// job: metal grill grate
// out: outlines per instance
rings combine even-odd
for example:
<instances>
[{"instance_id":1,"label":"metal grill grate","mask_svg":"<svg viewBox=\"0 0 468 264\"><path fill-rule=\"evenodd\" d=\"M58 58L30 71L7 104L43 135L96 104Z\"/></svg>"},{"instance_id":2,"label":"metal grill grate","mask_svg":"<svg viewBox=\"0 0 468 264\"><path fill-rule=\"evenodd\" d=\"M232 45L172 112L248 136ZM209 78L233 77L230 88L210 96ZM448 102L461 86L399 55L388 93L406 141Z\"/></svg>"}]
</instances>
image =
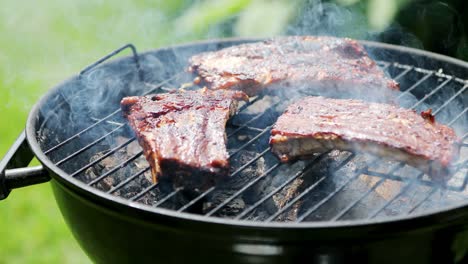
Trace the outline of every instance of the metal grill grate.
<instances>
[{"instance_id":1,"label":"metal grill grate","mask_svg":"<svg viewBox=\"0 0 468 264\"><path fill-rule=\"evenodd\" d=\"M226 184L212 187L203 192L189 192L183 189L165 190L158 185L149 184L144 175L149 173L149 168L136 161L143 159L143 153L140 149L128 155L129 148L137 143L117 109L103 118L95 118L92 125L45 151L50 156L65 146L78 141L87 133L97 130L101 133L92 141L55 160L55 164L86 183L109 193L156 207L170 208L179 212L202 214L208 217L226 217L236 219L264 221L332 221L383 217L403 215L464 200L468 197L467 184L467 163L464 159L468 150L467 131L460 131L463 142L461 149L462 158L456 165L452 179L444 185L434 183L424 174L402 163L392 162L376 157L352 153L334 151L319 153L310 160L297 162L293 164L282 164L271 154L267 139L275 118L287 104L267 95L254 98L247 104L241 106L238 115L227 126L228 148L233 169L230 178L248 177L239 186L233 187ZM415 109L432 107L437 120L450 126L467 121L467 107L462 107L455 114L449 107L457 100L465 100L468 84L465 80L439 72L391 62L379 61L379 65L402 85L401 101L412 103L406 107ZM171 91L168 86L179 87L186 78L185 73L179 73L157 84L144 83L146 94ZM114 144L103 150L99 149L99 155L69 172L70 163L75 162L77 157L86 152L98 153L97 147L100 143L121 136L121 141L111 140ZM279 195L284 195L300 179L301 185L292 196L284 200L282 205L272 209L267 205ZM269 106L269 110L252 114L248 111L263 100L274 100ZM249 171L257 169L260 162L263 169L254 177L248 178ZM258 187L279 179L281 180L264 189ZM416 102L404 99L414 94L419 98ZM222 198L215 201L209 200L221 193ZM423 93L423 87L432 87L429 93ZM294 219L285 217L296 210ZM95 173L98 166L104 167L101 172ZM90 171L94 172L93 177L84 176ZM327 173L319 173L324 166ZM286 170L288 175L278 176ZM240 201L239 197L251 197ZM104 163L111 158L112 164ZM237 207L235 202L243 204ZM245 152L250 155L245 159ZM119 173L126 176L120 178Z\"/></svg>"}]
</instances>

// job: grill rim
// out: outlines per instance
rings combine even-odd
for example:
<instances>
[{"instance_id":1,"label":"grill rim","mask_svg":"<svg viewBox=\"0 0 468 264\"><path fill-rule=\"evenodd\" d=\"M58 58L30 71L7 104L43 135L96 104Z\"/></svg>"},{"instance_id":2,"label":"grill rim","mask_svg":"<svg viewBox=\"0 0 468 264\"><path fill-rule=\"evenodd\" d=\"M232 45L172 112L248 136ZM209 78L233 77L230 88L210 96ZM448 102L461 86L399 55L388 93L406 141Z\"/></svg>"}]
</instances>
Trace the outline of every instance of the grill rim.
<instances>
[{"instance_id":1,"label":"grill rim","mask_svg":"<svg viewBox=\"0 0 468 264\"><path fill-rule=\"evenodd\" d=\"M250 228L248 227L271 229L317 229L361 227L375 228L380 227L405 223L405 226L412 229L425 227L443 223L447 225L454 221L463 217L468 217L468 203L463 203L425 211L408 215L370 219L347 220L316 222L270 222L230 219L226 218L210 217L155 207L132 201L103 192L72 177L57 166L48 158L40 147L36 135L36 129L41 107L47 103L49 98L52 98L63 85L79 78L79 73L69 78L47 91L33 107L29 113L26 125L26 138L31 149L35 156L50 173L53 179L67 187L68 190L78 195L83 195L92 200L99 201L98 204L137 215L157 216L177 220L183 220L211 224L217 224ZM468 62L443 55L413 48L378 42L357 40L367 48L376 48L387 49L431 59L460 67L468 72ZM140 56L170 49L187 48L202 45L211 45L244 43L264 40L256 38L222 38L199 41L163 47L139 53ZM117 64L123 60L133 59L131 55L109 61L102 65ZM461 80L468 84L468 80ZM390 232L394 228L388 228Z\"/></svg>"}]
</instances>

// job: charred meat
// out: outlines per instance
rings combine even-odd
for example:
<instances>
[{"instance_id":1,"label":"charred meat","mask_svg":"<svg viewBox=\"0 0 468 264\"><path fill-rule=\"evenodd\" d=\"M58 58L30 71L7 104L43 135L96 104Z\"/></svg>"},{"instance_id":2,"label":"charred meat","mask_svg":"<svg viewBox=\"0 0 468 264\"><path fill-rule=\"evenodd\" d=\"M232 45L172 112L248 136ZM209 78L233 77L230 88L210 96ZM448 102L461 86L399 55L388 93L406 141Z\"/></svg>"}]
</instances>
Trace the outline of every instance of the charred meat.
<instances>
[{"instance_id":1,"label":"charred meat","mask_svg":"<svg viewBox=\"0 0 468 264\"><path fill-rule=\"evenodd\" d=\"M123 113L137 137L151 168L153 182L165 181L172 182L175 187L187 187L195 189L202 189L211 186L227 175L229 170L228 155L226 147L225 125L230 116L236 112L238 100L247 100L247 96L243 92L237 91L212 91L205 89L195 91L180 91L173 93L156 94L147 96L123 98L121 102Z\"/></svg>"},{"instance_id":2,"label":"charred meat","mask_svg":"<svg viewBox=\"0 0 468 264\"><path fill-rule=\"evenodd\" d=\"M334 149L366 152L396 160L405 162L424 171L437 180L446 179L448 166L459 157L459 141L453 129L435 122L429 111L418 114L414 111L387 104L371 103L359 100L343 99L335 99L320 97L306 97L289 106L273 127L270 140L273 152L283 161L306 157L314 153Z\"/></svg>"},{"instance_id":3,"label":"charred meat","mask_svg":"<svg viewBox=\"0 0 468 264\"><path fill-rule=\"evenodd\" d=\"M251 96L259 93L266 87L271 87L275 90L288 93L287 89L300 89L301 87L310 92L329 97L344 97L353 98L363 95L376 101L388 101L399 88L399 84L393 80L389 79L370 57L362 45L355 40L321 36L291 36L275 38L267 41L244 44L230 47L217 51L200 53L191 57L189 71L198 74L197 82L201 82L212 89L231 89L242 90Z\"/></svg>"}]
</instances>

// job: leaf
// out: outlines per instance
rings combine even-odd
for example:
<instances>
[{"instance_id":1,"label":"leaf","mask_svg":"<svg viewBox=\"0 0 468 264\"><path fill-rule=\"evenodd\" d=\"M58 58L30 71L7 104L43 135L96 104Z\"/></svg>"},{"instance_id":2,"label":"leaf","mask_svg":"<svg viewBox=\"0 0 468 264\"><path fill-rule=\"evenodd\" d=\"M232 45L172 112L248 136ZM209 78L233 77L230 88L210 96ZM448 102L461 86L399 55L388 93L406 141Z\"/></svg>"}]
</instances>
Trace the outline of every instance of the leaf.
<instances>
[{"instance_id":1,"label":"leaf","mask_svg":"<svg viewBox=\"0 0 468 264\"><path fill-rule=\"evenodd\" d=\"M253 1L240 15L234 30L236 35L244 37L266 37L280 34L285 30L295 13L297 1L273 0L274 1L262 0L257 1Z\"/></svg>"},{"instance_id":2,"label":"leaf","mask_svg":"<svg viewBox=\"0 0 468 264\"><path fill-rule=\"evenodd\" d=\"M210 0L206 0L193 5L180 16L174 23L174 28L180 31L180 35L201 35L207 33L211 27L237 14L247 6L250 4L251 0Z\"/></svg>"}]
</instances>

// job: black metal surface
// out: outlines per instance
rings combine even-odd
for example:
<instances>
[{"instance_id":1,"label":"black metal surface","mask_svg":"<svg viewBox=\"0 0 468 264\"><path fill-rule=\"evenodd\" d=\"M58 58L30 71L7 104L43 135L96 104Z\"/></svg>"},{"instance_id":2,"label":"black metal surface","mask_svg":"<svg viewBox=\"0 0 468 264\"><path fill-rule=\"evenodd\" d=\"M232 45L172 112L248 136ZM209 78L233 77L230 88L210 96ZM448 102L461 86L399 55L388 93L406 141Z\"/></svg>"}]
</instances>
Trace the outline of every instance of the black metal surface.
<instances>
[{"instance_id":1,"label":"black metal surface","mask_svg":"<svg viewBox=\"0 0 468 264\"><path fill-rule=\"evenodd\" d=\"M294 167L298 164L282 165L272 159L264 141L275 118L275 112L253 114L239 123L231 122L227 133L230 140L236 141L238 135L248 135L241 144L227 144L234 166L231 179L244 176L246 171L263 159L266 169L255 178L243 183L216 205L203 212L202 205L223 186L215 186L202 193L196 193L186 197L182 189L172 190L151 184L144 178L149 168L134 165L142 155L139 149L125 156L135 139L119 114L118 101L123 95L164 92L179 86L191 78L181 73L188 55L208 49L215 49L252 40L223 40L162 49L138 55L141 69L144 73L143 83L139 78L132 58L124 58L92 69L98 73L84 78L74 77L49 92L32 110L27 123L27 139L35 155L51 173L54 193L65 220L81 245L94 261L118 263L159 261L165 263L186 261L188 255L192 263L296 263L304 259L320 263L342 263L348 261L358 261L362 263L452 263L466 260L468 230L468 211L466 203L467 163L463 161L457 164L456 178L445 185L436 184L420 173L400 163L392 163L373 157L355 170L349 170L343 175L320 174L317 167L330 158L333 153L323 153L316 156L282 181L246 204L242 210L231 215L218 214L227 206L288 166ZM450 125L464 124L467 119L467 88L468 64L431 53L377 43L363 42L376 57L383 69L403 85L402 99L411 93L419 98L407 106L417 108L428 105L434 108L437 119ZM109 109L98 108L92 115L81 116L80 122L72 122L78 117L64 115L74 109L73 99L92 99L94 83L104 85L100 89L117 86L121 89L108 104L117 106ZM257 221L250 217L273 197L298 179L312 180L286 206ZM400 185L384 202L369 206L366 216L355 217L352 213L381 187L388 183ZM338 172L358 162L362 155L350 154L332 162L325 169L329 172ZM294 223L279 222L279 217L300 201L309 201ZM364 175L376 181L352 197L343 196ZM254 152L245 163L235 163L236 157L246 151ZM263 98L255 98L251 104L240 108L242 114ZM453 112L446 109L455 104L461 104L461 111ZM464 141L462 148L466 148L467 131L460 131ZM64 127L60 121L67 120L70 127ZM414 202L412 195L422 193ZM168 63L159 65L156 58ZM96 167L105 168L96 174ZM336 203L337 198L347 202ZM109 86L107 77L113 78ZM94 175L87 178L90 170Z\"/></svg>"},{"instance_id":2,"label":"black metal surface","mask_svg":"<svg viewBox=\"0 0 468 264\"><path fill-rule=\"evenodd\" d=\"M50 178L47 172L42 166L31 168L20 168L27 166L33 158L34 156L30 149L26 140L26 133L23 131L16 140L5 155L0 162L0 200L4 199L8 196L12 189L31 185L48 181Z\"/></svg>"},{"instance_id":3,"label":"black metal surface","mask_svg":"<svg viewBox=\"0 0 468 264\"><path fill-rule=\"evenodd\" d=\"M5 173L5 182L7 187L11 189L24 187L32 185L46 182L50 180L50 177L47 171L41 166L35 166L33 167L19 168L7 170Z\"/></svg>"},{"instance_id":4,"label":"black metal surface","mask_svg":"<svg viewBox=\"0 0 468 264\"><path fill-rule=\"evenodd\" d=\"M138 53L134 45L132 44L127 44L100 59L94 63L90 65L81 71L79 75L81 79L82 78L84 74L85 74L102 63L116 55L122 51L128 48L130 48L132 52L133 57L136 68L140 81L143 79L143 74L141 70Z\"/></svg>"},{"instance_id":5,"label":"black metal surface","mask_svg":"<svg viewBox=\"0 0 468 264\"><path fill-rule=\"evenodd\" d=\"M117 208L99 199L91 198L54 181L52 185L56 199L68 226L72 229L74 236L95 263L187 263L301 263L305 261L313 263L406 263L410 264L445 263L465 263L463 239L467 237L459 231L468 227L465 222L453 221L449 223L435 222L425 217L418 219L411 224L404 220L397 225L385 223L377 226L371 225L356 226L352 228L345 226L333 228L301 228L297 226L288 229L240 226L202 221L187 221L181 218L173 218L163 215L141 211L137 214L128 208ZM459 219L464 217L454 212L453 216Z\"/></svg>"}]
</instances>

